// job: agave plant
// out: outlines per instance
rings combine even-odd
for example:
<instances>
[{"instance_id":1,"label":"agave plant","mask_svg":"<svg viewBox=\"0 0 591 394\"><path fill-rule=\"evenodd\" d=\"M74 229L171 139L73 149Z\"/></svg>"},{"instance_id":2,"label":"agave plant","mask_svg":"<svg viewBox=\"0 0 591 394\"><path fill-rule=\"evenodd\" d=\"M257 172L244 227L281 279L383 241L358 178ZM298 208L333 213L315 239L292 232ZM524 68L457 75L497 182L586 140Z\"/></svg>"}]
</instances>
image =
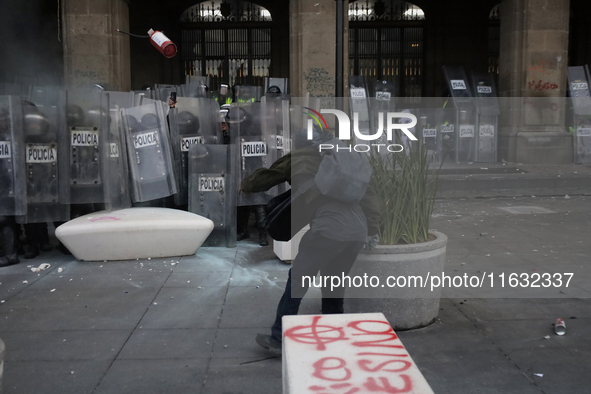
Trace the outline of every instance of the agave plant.
<instances>
[{"instance_id":1,"label":"agave plant","mask_svg":"<svg viewBox=\"0 0 591 394\"><path fill-rule=\"evenodd\" d=\"M418 142L412 142L406 146L403 152L393 153L374 154L369 157L373 172L370 184L375 191L379 201L381 215L380 230L380 243L387 245L421 243L429 240L429 225L437 189L438 171L430 171L429 155L426 148Z\"/></svg>"}]
</instances>

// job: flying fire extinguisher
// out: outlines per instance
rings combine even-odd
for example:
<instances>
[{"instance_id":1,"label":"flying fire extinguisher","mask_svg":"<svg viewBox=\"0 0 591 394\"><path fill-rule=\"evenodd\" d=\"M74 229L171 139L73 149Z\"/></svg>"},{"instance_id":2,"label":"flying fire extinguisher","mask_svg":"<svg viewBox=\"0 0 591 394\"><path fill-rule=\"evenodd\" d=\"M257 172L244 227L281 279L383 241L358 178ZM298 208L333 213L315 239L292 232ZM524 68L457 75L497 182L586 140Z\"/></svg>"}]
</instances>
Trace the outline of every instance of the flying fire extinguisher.
<instances>
[{"instance_id":1,"label":"flying fire extinguisher","mask_svg":"<svg viewBox=\"0 0 591 394\"><path fill-rule=\"evenodd\" d=\"M151 29L148 32L152 45L157 48L159 52L161 52L164 56L168 58L172 58L177 52L177 48L175 44L166 36L162 32Z\"/></svg>"},{"instance_id":2,"label":"flying fire extinguisher","mask_svg":"<svg viewBox=\"0 0 591 394\"><path fill-rule=\"evenodd\" d=\"M118 32L131 36L141 38L150 38L150 41L155 48L167 58L172 58L177 53L177 48L175 44L165 35L162 32L151 29L148 32L148 36L143 36L129 33L123 31L119 29L114 29Z\"/></svg>"}]
</instances>

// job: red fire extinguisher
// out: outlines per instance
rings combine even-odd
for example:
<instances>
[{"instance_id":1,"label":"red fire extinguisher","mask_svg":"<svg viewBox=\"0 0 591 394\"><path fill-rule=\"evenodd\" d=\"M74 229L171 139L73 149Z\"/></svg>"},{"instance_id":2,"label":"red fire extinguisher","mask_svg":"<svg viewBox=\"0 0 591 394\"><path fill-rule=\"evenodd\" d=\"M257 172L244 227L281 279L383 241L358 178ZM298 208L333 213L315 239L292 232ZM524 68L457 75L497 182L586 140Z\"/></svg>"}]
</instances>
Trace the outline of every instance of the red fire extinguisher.
<instances>
[{"instance_id":1,"label":"red fire extinguisher","mask_svg":"<svg viewBox=\"0 0 591 394\"><path fill-rule=\"evenodd\" d=\"M148 32L150 37L150 41L154 47L156 47L164 56L168 58L172 58L177 53L177 48L175 44L166 36L162 32L151 29Z\"/></svg>"}]
</instances>

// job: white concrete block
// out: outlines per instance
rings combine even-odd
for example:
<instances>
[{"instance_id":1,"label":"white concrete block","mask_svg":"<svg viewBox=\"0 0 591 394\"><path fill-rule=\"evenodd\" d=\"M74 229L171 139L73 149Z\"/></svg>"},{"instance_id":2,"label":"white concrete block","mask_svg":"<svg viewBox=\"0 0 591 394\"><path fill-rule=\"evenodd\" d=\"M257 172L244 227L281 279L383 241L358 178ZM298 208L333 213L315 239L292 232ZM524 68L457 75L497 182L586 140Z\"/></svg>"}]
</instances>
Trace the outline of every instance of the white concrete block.
<instances>
[{"instance_id":1,"label":"white concrete block","mask_svg":"<svg viewBox=\"0 0 591 394\"><path fill-rule=\"evenodd\" d=\"M118 260L193 255L213 230L214 225L212 221L204 217L188 212L174 209L162 208L130 208L117 211L101 211L79 217L57 227L55 235L72 253L79 260L91 261Z\"/></svg>"},{"instance_id":2,"label":"white concrete block","mask_svg":"<svg viewBox=\"0 0 591 394\"><path fill-rule=\"evenodd\" d=\"M280 241L273 241L273 248L274 252L279 259L283 261L293 261L297 255L299 249L299 245L301 240L304 235L309 229L309 225L307 225L294 236L291 240L286 242Z\"/></svg>"},{"instance_id":3,"label":"white concrete block","mask_svg":"<svg viewBox=\"0 0 591 394\"><path fill-rule=\"evenodd\" d=\"M433 394L432 390L398 337L382 313L361 314L305 315L283 317L283 394L320 393L398 393Z\"/></svg>"}]
</instances>

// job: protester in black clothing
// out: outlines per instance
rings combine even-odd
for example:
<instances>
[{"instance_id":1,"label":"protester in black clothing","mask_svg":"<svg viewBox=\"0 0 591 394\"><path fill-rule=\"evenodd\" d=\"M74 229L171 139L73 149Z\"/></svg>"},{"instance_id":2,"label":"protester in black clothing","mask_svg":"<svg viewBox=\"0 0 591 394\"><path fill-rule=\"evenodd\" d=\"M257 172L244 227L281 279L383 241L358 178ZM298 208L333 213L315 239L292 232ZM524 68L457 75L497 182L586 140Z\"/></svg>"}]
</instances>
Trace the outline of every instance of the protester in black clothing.
<instances>
[{"instance_id":1,"label":"protester in black clothing","mask_svg":"<svg viewBox=\"0 0 591 394\"><path fill-rule=\"evenodd\" d=\"M302 282L302 277L307 276L314 277L319 270L324 275L337 275L348 274L369 235L377 234L379 216L376 197L372 189L368 188L365 195L359 204L342 202L322 195L314 186L292 203L292 214L305 215L310 224L310 229L301 240L298 254L294 261L290 270L285 290L277 308L276 319L271 330L271 335L258 334L256 339L258 344L267 349L277 352L281 352L282 332L281 318L285 315L297 314L301 300L308 289ZM304 183L315 175L322 160L317 148L305 147L307 142L304 129L294 140L295 150L278 160L269 169L261 168L241 182L241 192L250 193L264 191L276 185L286 181L290 183L294 192ZM344 288L328 289L322 288L322 314L344 313ZM316 130L315 140L327 140L333 136L329 133Z\"/></svg>"}]
</instances>

